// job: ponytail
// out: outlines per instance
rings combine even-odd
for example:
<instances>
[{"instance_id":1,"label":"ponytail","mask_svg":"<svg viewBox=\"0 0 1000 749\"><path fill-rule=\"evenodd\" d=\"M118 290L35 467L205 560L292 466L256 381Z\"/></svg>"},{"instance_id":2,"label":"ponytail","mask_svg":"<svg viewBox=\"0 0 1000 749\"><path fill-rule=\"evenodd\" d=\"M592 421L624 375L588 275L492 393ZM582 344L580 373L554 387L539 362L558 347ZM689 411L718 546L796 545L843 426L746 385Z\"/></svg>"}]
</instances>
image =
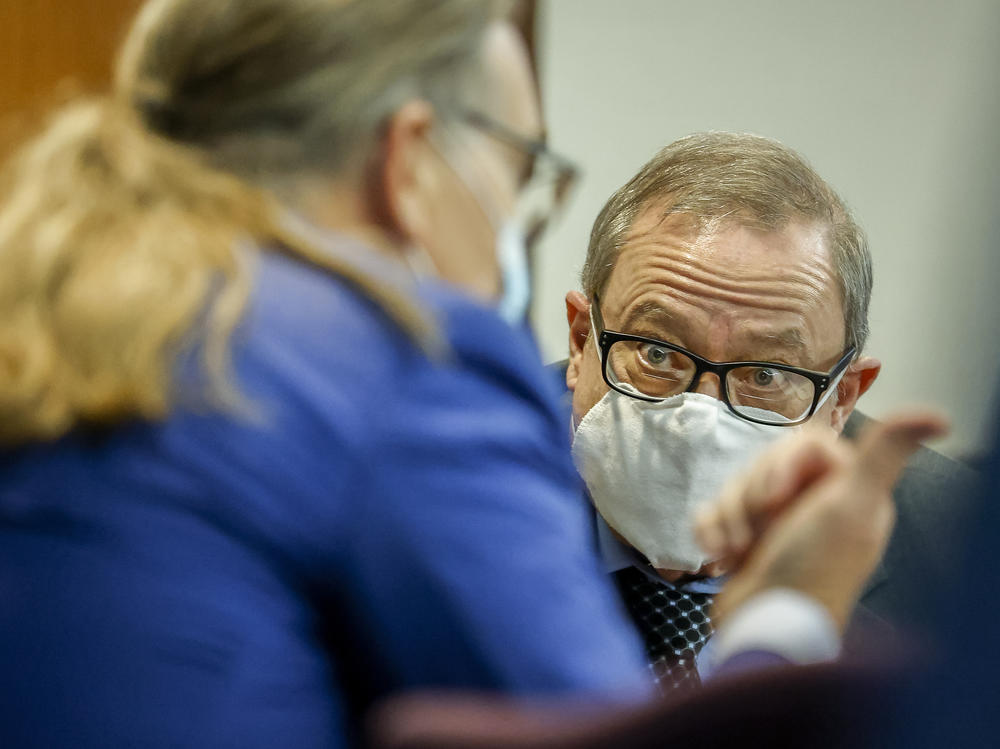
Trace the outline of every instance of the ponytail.
<instances>
[{"instance_id":1,"label":"ponytail","mask_svg":"<svg viewBox=\"0 0 1000 749\"><path fill-rule=\"evenodd\" d=\"M394 321L429 351L439 346L439 332L414 301L398 290L380 284L345 261L328 256L283 228L279 210L270 194L201 162L194 151L148 133L132 110L112 99L74 104L59 113L45 132L13 158L0 183L0 445L58 438L79 425L108 425L131 419L160 420L169 414L175 394L173 380L179 354L195 343L213 400L238 402L229 367L230 336L242 317L250 291L250 266L238 246L247 239L264 250L278 250L344 278L375 300Z\"/></svg>"}]
</instances>

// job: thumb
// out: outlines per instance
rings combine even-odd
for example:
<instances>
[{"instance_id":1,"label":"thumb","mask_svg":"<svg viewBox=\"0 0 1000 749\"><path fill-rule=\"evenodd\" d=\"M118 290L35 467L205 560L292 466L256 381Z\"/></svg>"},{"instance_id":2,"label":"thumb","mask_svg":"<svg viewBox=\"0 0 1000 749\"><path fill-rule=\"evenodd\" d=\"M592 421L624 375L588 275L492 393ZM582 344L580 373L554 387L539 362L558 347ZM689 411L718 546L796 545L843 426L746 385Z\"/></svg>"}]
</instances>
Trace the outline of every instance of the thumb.
<instances>
[{"instance_id":1,"label":"thumb","mask_svg":"<svg viewBox=\"0 0 1000 749\"><path fill-rule=\"evenodd\" d=\"M870 483L880 490L891 491L911 455L919 448L922 441L946 434L949 428L946 418L938 413L927 411L912 411L893 414L882 421L871 424L860 436L857 446L857 457L858 478Z\"/></svg>"}]
</instances>

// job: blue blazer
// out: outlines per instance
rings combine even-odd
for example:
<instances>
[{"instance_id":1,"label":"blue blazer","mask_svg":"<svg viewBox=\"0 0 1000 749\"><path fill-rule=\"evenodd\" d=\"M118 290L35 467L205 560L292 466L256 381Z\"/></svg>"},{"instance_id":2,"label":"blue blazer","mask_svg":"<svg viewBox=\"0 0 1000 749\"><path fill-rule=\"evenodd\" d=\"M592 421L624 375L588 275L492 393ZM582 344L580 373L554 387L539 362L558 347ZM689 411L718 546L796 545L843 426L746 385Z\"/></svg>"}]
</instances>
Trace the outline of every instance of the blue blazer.
<instances>
[{"instance_id":1,"label":"blue blazer","mask_svg":"<svg viewBox=\"0 0 1000 749\"><path fill-rule=\"evenodd\" d=\"M280 257L267 254L260 264L253 303L235 340L237 381L258 412L252 419L189 407L159 424L134 424L105 433L76 433L58 442L0 453L0 747L335 747L347 744L362 712L376 697L416 687L497 689L521 695L637 696L648 691L642 651L595 556L590 520L568 452L568 426L556 404L558 396L527 334L510 329L494 312L446 288L427 283L420 292L452 345L446 361L429 361L373 304L336 278Z\"/></svg>"}]
</instances>

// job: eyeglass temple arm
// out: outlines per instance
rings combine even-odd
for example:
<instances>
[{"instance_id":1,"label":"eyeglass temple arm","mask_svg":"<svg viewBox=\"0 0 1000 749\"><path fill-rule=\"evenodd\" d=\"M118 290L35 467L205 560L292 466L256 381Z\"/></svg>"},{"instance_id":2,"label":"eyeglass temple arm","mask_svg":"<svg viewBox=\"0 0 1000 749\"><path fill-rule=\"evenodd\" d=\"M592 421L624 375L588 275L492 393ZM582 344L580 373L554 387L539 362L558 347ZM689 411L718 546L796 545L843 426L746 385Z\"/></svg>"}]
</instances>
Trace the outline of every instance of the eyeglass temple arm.
<instances>
[{"instance_id":1,"label":"eyeglass temple arm","mask_svg":"<svg viewBox=\"0 0 1000 749\"><path fill-rule=\"evenodd\" d=\"M591 336L593 340L595 349L599 360L603 362L603 354L599 342L599 332L595 315L600 318L599 299L595 293L590 303L588 313L591 325ZM603 329L603 318L600 325Z\"/></svg>"},{"instance_id":2,"label":"eyeglass temple arm","mask_svg":"<svg viewBox=\"0 0 1000 749\"><path fill-rule=\"evenodd\" d=\"M856 348L852 345L835 368L840 370L832 379L813 409L813 413L819 410L837 389L840 382L849 369L850 363L853 359L856 353Z\"/></svg>"}]
</instances>

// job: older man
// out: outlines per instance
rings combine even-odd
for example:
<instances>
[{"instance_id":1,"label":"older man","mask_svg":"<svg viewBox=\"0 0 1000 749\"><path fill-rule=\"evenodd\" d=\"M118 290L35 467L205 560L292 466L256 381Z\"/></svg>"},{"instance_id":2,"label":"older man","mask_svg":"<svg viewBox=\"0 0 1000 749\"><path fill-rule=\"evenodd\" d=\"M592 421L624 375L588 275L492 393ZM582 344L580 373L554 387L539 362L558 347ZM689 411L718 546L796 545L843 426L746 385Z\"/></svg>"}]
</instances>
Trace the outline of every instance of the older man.
<instances>
[{"instance_id":1,"label":"older man","mask_svg":"<svg viewBox=\"0 0 1000 749\"><path fill-rule=\"evenodd\" d=\"M0 567L0 746L336 747L354 745L364 709L382 695L412 689L492 689L514 694L629 700L649 693L638 644L598 567L576 486L565 427L538 358L518 324L524 311L523 248L515 240L525 200L567 181L559 167L543 185L547 152L527 49L514 29L486 3L282 0L158 0L146 4L124 48L113 98L66 109L15 163L0 213ZM846 525L777 521L761 562L857 537L869 510L852 490L833 503L855 518ZM789 586L836 613L852 601L749 563L733 578L733 618L719 632L739 632L740 602L759 605ZM228 358L258 419L204 406L219 403ZM867 454L854 456L872 504L889 505L885 483L864 466ZM823 518L832 505L814 493L795 507ZM882 429L879 445L892 456L898 432ZM409 262L420 253L424 275L414 279ZM887 536L858 539L872 553ZM245 301L239 336L228 338Z\"/></svg>"},{"instance_id":2,"label":"older man","mask_svg":"<svg viewBox=\"0 0 1000 749\"><path fill-rule=\"evenodd\" d=\"M880 371L880 361L863 353L868 331L867 312L872 283L871 259L864 235L839 197L796 153L772 140L750 135L708 133L689 136L666 147L609 200L594 224L582 279L585 292L566 295L571 350L565 382L572 392L575 458L598 513L598 535L602 553L630 612L645 637L651 667L661 688L698 682L693 658L712 633L710 606L724 569L694 541L693 524L697 509L721 490L726 479L745 465L772 440L806 425L837 433L844 431L858 398L869 389ZM912 568L913 548L922 542L911 528L941 528L950 515L930 501L959 469L927 450L910 472L902 526L889 556L929 584L937 555L924 553L927 569ZM913 614L912 592L899 585L876 590L888 575L881 567L869 591L878 615L892 619ZM750 532L739 524L729 529L737 538Z\"/></svg>"}]
</instances>

